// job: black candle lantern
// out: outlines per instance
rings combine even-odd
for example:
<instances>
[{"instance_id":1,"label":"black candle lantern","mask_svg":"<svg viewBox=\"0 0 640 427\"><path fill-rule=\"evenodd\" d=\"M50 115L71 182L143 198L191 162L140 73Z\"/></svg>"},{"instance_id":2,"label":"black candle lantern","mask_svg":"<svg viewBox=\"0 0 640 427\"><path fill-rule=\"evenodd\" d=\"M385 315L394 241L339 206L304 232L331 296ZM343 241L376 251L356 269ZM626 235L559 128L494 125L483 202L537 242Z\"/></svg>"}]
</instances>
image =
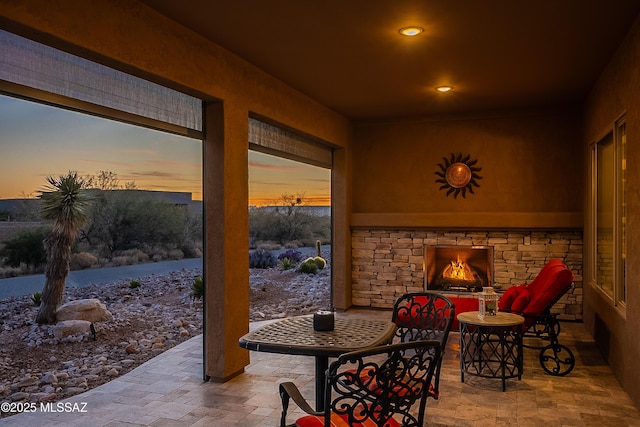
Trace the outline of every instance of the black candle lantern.
<instances>
[{"instance_id":1,"label":"black candle lantern","mask_svg":"<svg viewBox=\"0 0 640 427\"><path fill-rule=\"evenodd\" d=\"M314 330L319 331L332 331L334 328L334 313L331 311L319 311L314 314L313 322Z\"/></svg>"}]
</instances>

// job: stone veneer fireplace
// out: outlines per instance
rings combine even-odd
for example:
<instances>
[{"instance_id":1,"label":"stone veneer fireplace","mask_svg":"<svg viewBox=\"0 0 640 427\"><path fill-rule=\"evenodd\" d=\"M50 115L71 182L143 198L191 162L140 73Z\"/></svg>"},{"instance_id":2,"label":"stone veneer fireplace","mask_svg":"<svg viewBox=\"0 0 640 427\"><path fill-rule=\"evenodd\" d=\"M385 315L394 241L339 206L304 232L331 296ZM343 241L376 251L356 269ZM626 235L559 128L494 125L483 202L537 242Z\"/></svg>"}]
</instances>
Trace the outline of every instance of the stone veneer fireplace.
<instances>
[{"instance_id":1,"label":"stone veneer fireplace","mask_svg":"<svg viewBox=\"0 0 640 427\"><path fill-rule=\"evenodd\" d=\"M425 248L438 246L457 247L481 246L493 247L493 286L500 291L512 286L531 282L545 263L554 258L561 258L574 274L574 286L554 307L553 311L559 313L559 320L582 320L582 262L583 236L581 230L546 231L526 230L449 231L416 229L370 229L358 228L352 230L352 302L354 306L372 307L389 309L400 295L410 292L419 292L425 290Z\"/></svg>"}]
</instances>

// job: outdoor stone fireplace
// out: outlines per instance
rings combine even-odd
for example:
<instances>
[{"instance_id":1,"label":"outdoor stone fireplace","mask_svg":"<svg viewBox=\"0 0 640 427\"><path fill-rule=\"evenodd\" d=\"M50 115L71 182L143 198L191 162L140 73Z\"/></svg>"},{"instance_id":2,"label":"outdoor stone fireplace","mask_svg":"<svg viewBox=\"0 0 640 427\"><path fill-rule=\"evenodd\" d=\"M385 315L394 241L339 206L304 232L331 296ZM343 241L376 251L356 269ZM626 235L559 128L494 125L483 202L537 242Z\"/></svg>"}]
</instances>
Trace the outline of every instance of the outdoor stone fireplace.
<instances>
[{"instance_id":1,"label":"outdoor stone fireplace","mask_svg":"<svg viewBox=\"0 0 640 427\"><path fill-rule=\"evenodd\" d=\"M447 292L480 292L485 287L493 285L493 264L494 248L490 246L424 246L425 289Z\"/></svg>"},{"instance_id":2,"label":"outdoor stone fireplace","mask_svg":"<svg viewBox=\"0 0 640 427\"><path fill-rule=\"evenodd\" d=\"M545 263L554 258L561 258L574 274L574 285L553 308L560 320L582 320L582 267L583 235L581 230L487 230L459 231L412 229L353 228L352 233L352 304L356 306L390 309L398 297L405 293L423 291L429 289L427 247L493 247L493 271L489 267L486 281L500 292L512 286L531 282ZM460 292L457 294L472 297L473 292Z\"/></svg>"}]
</instances>

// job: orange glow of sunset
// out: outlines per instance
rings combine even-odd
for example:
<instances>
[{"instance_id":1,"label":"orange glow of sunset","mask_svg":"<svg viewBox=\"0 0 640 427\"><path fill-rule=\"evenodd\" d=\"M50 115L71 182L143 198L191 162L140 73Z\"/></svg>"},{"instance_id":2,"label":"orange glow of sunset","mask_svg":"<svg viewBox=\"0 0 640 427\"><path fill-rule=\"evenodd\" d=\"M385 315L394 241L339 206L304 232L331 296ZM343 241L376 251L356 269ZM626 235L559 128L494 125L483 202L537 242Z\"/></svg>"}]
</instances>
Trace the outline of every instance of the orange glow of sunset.
<instances>
[{"instance_id":1,"label":"orange glow of sunset","mask_svg":"<svg viewBox=\"0 0 640 427\"><path fill-rule=\"evenodd\" d=\"M249 206L279 205L283 194L289 194L302 197L304 205L315 206L329 206L331 202L331 174L330 170L293 161L253 151L249 151Z\"/></svg>"},{"instance_id":2,"label":"orange glow of sunset","mask_svg":"<svg viewBox=\"0 0 640 427\"><path fill-rule=\"evenodd\" d=\"M132 182L141 190L190 192L193 200L202 200L202 141L136 126L7 96L0 96L0 199L35 197L44 186L46 177L63 175L69 171L76 171L81 175L97 175L101 170L115 173L121 185ZM330 205L330 170L316 167L256 152L249 151L249 206L278 205L283 194L303 195L305 205L314 206Z\"/></svg>"}]
</instances>

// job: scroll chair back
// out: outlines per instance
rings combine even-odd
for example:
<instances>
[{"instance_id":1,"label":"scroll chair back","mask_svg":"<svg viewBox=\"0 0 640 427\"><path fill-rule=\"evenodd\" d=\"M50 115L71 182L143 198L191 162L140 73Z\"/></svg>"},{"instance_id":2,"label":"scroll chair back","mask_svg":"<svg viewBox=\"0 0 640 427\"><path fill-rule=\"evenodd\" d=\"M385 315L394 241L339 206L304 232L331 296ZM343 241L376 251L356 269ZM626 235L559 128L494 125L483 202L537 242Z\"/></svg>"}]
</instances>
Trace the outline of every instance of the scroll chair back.
<instances>
[{"instance_id":1,"label":"scroll chair back","mask_svg":"<svg viewBox=\"0 0 640 427\"><path fill-rule=\"evenodd\" d=\"M455 319L455 304L448 298L437 293L426 292L404 294L395 302L392 316L392 320L398 327L396 335L401 342L420 340L436 340L440 342L442 354L444 354L449 334ZM434 399L439 399L439 383L441 360L437 364L432 386L429 393Z\"/></svg>"},{"instance_id":2,"label":"scroll chair back","mask_svg":"<svg viewBox=\"0 0 640 427\"><path fill-rule=\"evenodd\" d=\"M294 384L289 382L280 384L280 391L283 407L281 426L285 427L288 407L290 397L302 409L309 414L299 419L290 426L305 427L315 426L322 427L338 426L407 427L423 427L427 395L437 362L440 358L440 344L436 341L414 341L370 348L343 354L328 368L325 398L325 411L315 412L304 399Z\"/></svg>"}]
</instances>

